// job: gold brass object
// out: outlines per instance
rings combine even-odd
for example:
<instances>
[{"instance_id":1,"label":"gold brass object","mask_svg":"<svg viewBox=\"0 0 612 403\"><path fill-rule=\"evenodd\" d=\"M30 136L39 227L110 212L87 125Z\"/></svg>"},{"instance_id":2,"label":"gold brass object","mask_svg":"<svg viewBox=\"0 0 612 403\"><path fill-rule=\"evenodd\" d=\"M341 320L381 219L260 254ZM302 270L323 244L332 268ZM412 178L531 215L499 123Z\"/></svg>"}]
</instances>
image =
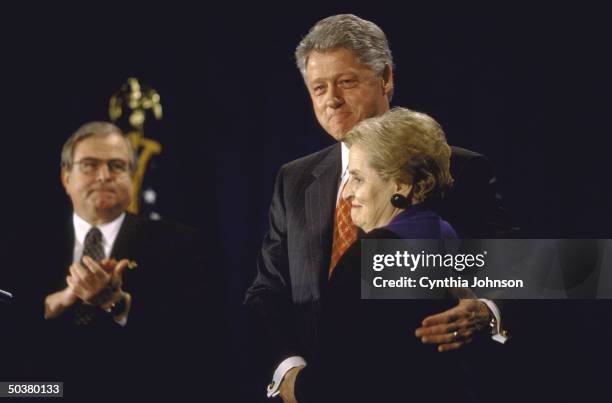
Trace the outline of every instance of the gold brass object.
<instances>
[{"instance_id":1,"label":"gold brass object","mask_svg":"<svg viewBox=\"0 0 612 403\"><path fill-rule=\"evenodd\" d=\"M128 119L130 130L126 130L128 138L136 155L136 165L133 175L133 185L131 191L131 201L128 211L135 214L139 213L139 197L148 162L153 156L161 153L162 149L160 142L144 137L144 124L146 120L146 112L150 110L157 121L162 119L162 108L159 94L153 88L141 86L137 78L130 77L110 99L109 104L109 116L112 122L116 122L124 115L124 111L129 114Z\"/></svg>"}]
</instances>

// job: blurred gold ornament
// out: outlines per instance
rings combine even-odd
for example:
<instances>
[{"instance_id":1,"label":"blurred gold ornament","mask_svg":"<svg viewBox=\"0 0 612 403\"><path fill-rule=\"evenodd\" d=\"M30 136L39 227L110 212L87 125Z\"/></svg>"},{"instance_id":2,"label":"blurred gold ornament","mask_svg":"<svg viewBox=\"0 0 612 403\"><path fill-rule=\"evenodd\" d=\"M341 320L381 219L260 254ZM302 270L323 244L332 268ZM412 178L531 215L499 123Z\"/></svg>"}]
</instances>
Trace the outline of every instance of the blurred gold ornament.
<instances>
[{"instance_id":1,"label":"blurred gold ornament","mask_svg":"<svg viewBox=\"0 0 612 403\"><path fill-rule=\"evenodd\" d=\"M131 77L122 85L117 93L112 96L109 102L109 113L110 119L114 122L118 120L123 114L124 105L129 111L129 121L132 128L142 132L146 117L145 111L150 110L156 120L162 119L162 108L159 94L153 88L141 86L137 78Z\"/></svg>"},{"instance_id":2,"label":"blurred gold ornament","mask_svg":"<svg viewBox=\"0 0 612 403\"><path fill-rule=\"evenodd\" d=\"M109 118L115 123L123 116L125 107L131 129L125 130L136 155L136 166L133 175L133 185L131 191L132 201L127 211L136 214L139 210L139 196L148 163L153 156L161 153L162 148L159 142L144 137L144 126L146 119L146 112L151 111L155 120L162 120L162 107L159 94L151 87L141 86L137 78L130 77L110 99L109 104Z\"/></svg>"}]
</instances>

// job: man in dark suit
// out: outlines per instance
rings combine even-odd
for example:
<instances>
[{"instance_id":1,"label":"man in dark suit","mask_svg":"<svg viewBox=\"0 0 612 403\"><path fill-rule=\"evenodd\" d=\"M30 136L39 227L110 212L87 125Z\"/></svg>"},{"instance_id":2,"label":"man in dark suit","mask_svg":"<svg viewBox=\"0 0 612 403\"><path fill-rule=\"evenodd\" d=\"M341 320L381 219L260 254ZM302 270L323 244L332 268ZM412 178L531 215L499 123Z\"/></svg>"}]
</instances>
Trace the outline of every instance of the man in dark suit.
<instances>
[{"instance_id":1,"label":"man in dark suit","mask_svg":"<svg viewBox=\"0 0 612 403\"><path fill-rule=\"evenodd\" d=\"M284 165L277 176L270 212L270 228L265 237L258 263L258 274L246 296L246 304L263 330L269 353L267 366L275 372L268 388L268 397L280 394L285 402L295 401L293 387L300 369L317 356L321 295L327 283L328 274L344 251L356 238L356 231L341 213L339 195L347 179L346 172L348 149L340 143ZM364 119L382 114L389 110L393 88L393 61L385 35L377 25L352 15L338 15L319 21L296 48L296 60L311 98L314 111L320 126L339 143L354 125ZM434 203L434 209L455 227L462 237L485 237L510 231L508 220L501 207L490 165L482 155L464 149L452 147L451 170L456 184L445 198ZM457 349L471 340L471 333L459 322L460 318L477 316L479 322L469 325L488 329L488 319L498 319L493 331L499 331L499 313L495 305L486 300L461 300L456 307L425 319L416 333L422 342L436 344L439 351Z\"/></svg>"},{"instance_id":2,"label":"man in dark suit","mask_svg":"<svg viewBox=\"0 0 612 403\"><path fill-rule=\"evenodd\" d=\"M103 396L121 401L148 396L187 396L199 394L203 385L212 387L206 393L214 396L210 375L223 374L212 351L222 351L219 337L220 325L212 309L211 278L204 276L199 240L195 231L175 223L144 219L125 212L130 203L131 175L134 168L134 156L129 141L116 126L105 122L92 122L82 126L67 140L62 151L62 183L72 203L73 213L65 230L45 244L44 300L44 322L39 326L44 335L43 360L33 360L38 371L34 376L63 380L65 396L88 400Z\"/></svg>"}]
</instances>

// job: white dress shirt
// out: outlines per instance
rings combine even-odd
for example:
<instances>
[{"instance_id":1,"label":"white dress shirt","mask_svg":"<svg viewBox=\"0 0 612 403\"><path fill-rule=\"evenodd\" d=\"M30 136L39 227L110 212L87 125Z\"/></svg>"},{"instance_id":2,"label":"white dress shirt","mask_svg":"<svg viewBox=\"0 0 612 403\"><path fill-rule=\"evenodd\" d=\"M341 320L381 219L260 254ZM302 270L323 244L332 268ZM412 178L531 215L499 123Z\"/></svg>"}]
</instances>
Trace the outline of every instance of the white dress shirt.
<instances>
[{"instance_id":1,"label":"white dress shirt","mask_svg":"<svg viewBox=\"0 0 612 403\"><path fill-rule=\"evenodd\" d=\"M342 195L342 191L349 178L348 168L349 158L349 149L345 143L341 143L341 174L337 197L337 204Z\"/></svg>"},{"instance_id":2,"label":"white dress shirt","mask_svg":"<svg viewBox=\"0 0 612 403\"><path fill-rule=\"evenodd\" d=\"M105 258L109 258L113 246L121 226L125 217L125 212L111 222L99 225L96 227L102 232L102 244ZM84 241L87 234L92 227L93 226L74 213L73 216L73 223L75 234L75 242L73 252L73 262L79 261L82 255L84 246Z\"/></svg>"}]
</instances>

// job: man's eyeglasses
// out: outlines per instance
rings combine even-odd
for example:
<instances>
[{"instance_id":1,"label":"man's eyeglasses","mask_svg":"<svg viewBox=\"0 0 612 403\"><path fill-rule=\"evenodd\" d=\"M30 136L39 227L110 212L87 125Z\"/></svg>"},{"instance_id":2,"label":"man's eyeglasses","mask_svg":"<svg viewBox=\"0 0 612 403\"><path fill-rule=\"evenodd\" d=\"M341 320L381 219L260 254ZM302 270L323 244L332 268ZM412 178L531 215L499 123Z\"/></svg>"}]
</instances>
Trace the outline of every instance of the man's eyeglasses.
<instances>
[{"instance_id":1,"label":"man's eyeglasses","mask_svg":"<svg viewBox=\"0 0 612 403\"><path fill-rule=\"evenodd\" d=\"M79 166L81 173L86 174L92 174L98 171L102 165L102 164L106 164L110 173L116 175L124 173L129 170L129 165L127 161L119 159L115 159L103 160L92 158L84 158L76 162L72 163Z\"/></svg>"}]
</instances>

